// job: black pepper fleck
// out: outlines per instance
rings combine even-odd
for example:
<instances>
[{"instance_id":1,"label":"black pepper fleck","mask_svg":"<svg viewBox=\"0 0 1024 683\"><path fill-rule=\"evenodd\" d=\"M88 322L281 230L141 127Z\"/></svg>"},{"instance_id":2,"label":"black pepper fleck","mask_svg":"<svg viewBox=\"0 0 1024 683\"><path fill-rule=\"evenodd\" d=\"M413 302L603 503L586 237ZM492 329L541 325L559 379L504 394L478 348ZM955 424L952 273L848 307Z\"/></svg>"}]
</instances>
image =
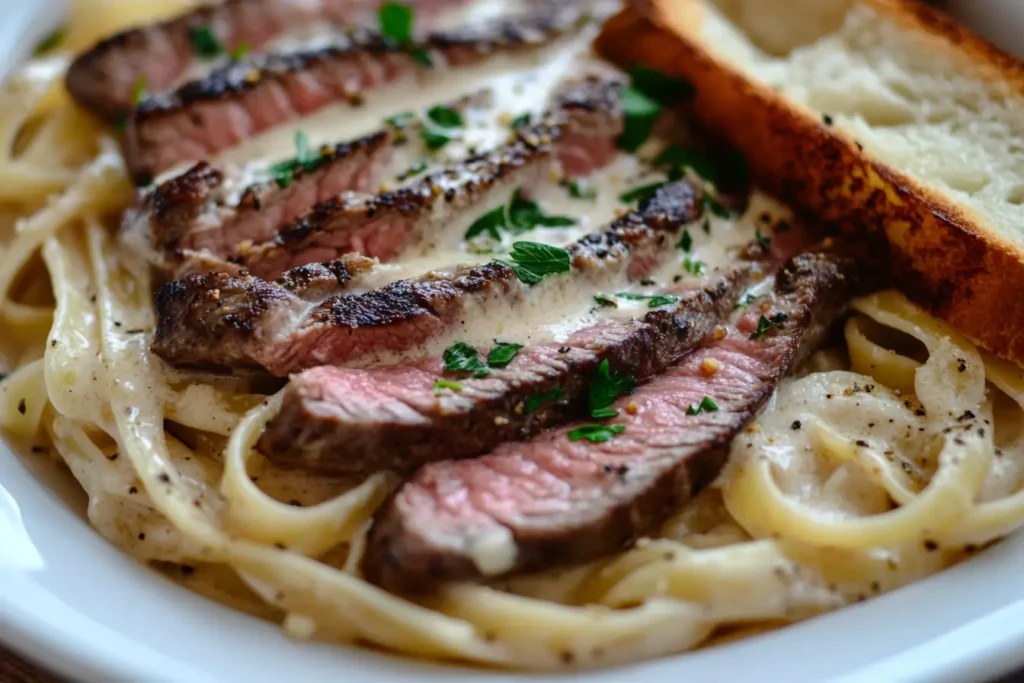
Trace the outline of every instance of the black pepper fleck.
<instances>
[{"instance_id":1,"label":"black pepper fleck","mask_svg":"<svg viewBox=\"0 0 1024 683\"><path fill-rule=\"evenodd\" d=\"M21 415L25 415L27 410L26 405L26 401L23 397L19 402L17 406L17 410Z\"/></svg>"},{"instance_id":2,"label":"black pepper fleck","mask_svg":"<svg viewBox=\"0 0 1024 683\"><path fill-rule=\"evenodd\" d=\"M935 541L931 539L926 539L923 543L925 549L930 552L933 552L939 549L939 544Z\"/></svg>"},{"instance_id":3,"label":"black pepper fleck","mask_svg":"<svg viewBox=\"0 0 1024 683\"><path fill-rule=\"evenodd\" d=\"M798 420L794 420L791 425L791 429L796 430L800 430L802 425L800 421Z\"/></svg>"}]
</instances>

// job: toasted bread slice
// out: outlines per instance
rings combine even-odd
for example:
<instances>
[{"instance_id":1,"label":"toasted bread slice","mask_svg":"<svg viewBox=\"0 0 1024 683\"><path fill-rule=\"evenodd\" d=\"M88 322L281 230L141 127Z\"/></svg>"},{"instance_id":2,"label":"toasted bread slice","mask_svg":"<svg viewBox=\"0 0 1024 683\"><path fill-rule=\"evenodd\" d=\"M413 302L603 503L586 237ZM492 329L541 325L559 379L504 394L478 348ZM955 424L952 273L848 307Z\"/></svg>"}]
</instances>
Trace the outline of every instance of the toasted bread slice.
<instances>
[{"instance_id":1,"label":"toasted bread slice","mask_svg":"<svg viewBox=\"0 0 1024 683\"><path fill-rule=\"evenodd\" d=\"M699 118L745 152L758 183L783 199L848 232L883 234L891 248L895 282L906 294L996 353L1024 365L1024 65L935 10L911 0L635 0L631 7L609 22L598 42L598 51L621 64L643 63L691 81L698 91L693 104Z\"/></svg>"}]
</instances>

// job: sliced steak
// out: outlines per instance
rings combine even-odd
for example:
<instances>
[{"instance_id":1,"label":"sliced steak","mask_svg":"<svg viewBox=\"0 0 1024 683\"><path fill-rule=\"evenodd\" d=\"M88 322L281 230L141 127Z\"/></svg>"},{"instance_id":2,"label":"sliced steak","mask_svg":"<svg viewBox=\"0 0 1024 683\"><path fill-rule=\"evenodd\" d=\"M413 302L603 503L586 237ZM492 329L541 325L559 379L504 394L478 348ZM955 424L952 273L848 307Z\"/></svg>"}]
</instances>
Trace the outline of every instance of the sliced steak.
<instances>
[{"instance_id":1,"label":"sliced steak","mask_svg":"<svg viewBox=\"0 0 1024 683\"><path fill-rule=\"evenodd\" d=\"M355 140L321 147L313 159L301 163L295 158L256 168L216 167L204 161L156 186L144 195L138 206L126 212L122 234L170 278L180 278L192 272L207 272L210 264L218 264L220 270L233 271L242 270L228 261L244 245L258 244L273 238L283 227L316 205L346 192L364 192L377 186L399 161L404 169L426 153L418 142L419 120L396 121L371 134ZM461 112L491 102L490 92L482 91L445 104L444 108Z\"/></svg>"},{"instance_id":2,"label":"sliced steak","mask_svg":"<svg viewBox=\"0 0 1024 683\"><path fill-rule=\"evenodd\" d=\"M240 350L265 343L274 345L273 331L293 324L294 319L305 314L318 302L358 285L361 278L371 272L376 262L356 254L351 254L333 262L300 267L289 272L276 282L270 282L245 274L236 276L223 273L190 276L163 286L156 295L156 308L160 317L153 351L165 358L188 358L201 348L202 363L180 363L216 370L246 370L261 369L257 363L240 358Z\"/></svg>"},{"instance_id":3,"label":"sliced steak","mask_svg":"<svg viewBox=\"0 0 1024 683\"><path fill-rule=\"evenodd\" d=\"M549 181L554 164L572 178L587 175L611 161L617 153L615 143L623 125L618 92L621 81L595 76L571 83L559 96L557 105L543 121L512 133L510 142L397 189L372 196L343 194L323 202L281 229L273 240L240 250L233 262L257 275L269 279L296 265L332 259L351 251L388 262L410 246L436 239L442 231L456 232L459 239L473 217L467 209L479 205L504 204L516 187L532 188Z\"/></svg>"},{"instance_id":4,"label":"sliced steak","mask_svg":"<svg viewBox=\"0 0 1024 683\"><path fill-rule=\"evenodd\" d=\"M74 60L67 73L66 86L73 98L84 108L103 118L112 120L132 108L132 91L135 83L144 82L151 92L160 92L175 86L188 76L195 67L211 59L197 54L194 37L195 32L209 30L223 49L231 51L244 45L257 50L285 34L312 29L321 23L342 25L371 22L381 0L226 0L219 4L207 5L165 21L126 30L102 41ZM406 0L406 4L428 14L464 0Z\"/></svg>"},{"instance_id":5,"label":"sliced steak","mask_svg":"<svg viewBox=\"0 0 1024 683\"><path fill-rule=\"evenodd\" d=\"M555 294L563 277L578 278L595 288L615 282L624 275L634 279L645 277L669 250L664 247L675 233L701 216L702 194L690 183L684 180L662 188L637 209L613 221L602 232L592 233L569 246L571 272L531 286L520 282L513 267L498 262L394 282L369 292L335 296L313 306L283 287L250 277L191 276L162 288L155 299L159 323L152 350L170 363L179 366L219 369L262 369L281 376L306 368L406 352L443 335L484 310L501 317L531 298ZM244 311L243 324L238 323L239 310Z\"/></svg>"},{"instance_id":6,"label":"sliced steak","mask_svg":"<svg viewBox=\"0 0 1024 683\"><path fill-rule=\"evenodd\" d=\"M863 282L862 260L828 253L809 253L796 257L780 272L766 312L752 306L727 327L724 339L712 335L705 346L613 405L620 414L607 422L625 429L602 444L569 437L581 424L552 430L530 441L504 444L481 458L426 464L380 511L369 538L363 569L369 579L391 589L415 591L441 580L460 580L492 577L591 560L620 550L637 538L652 531L691 496L712 481L722 468L730 440L762 407L782 378L816 346ZM707 396L717 408L697 410ZM765 329L758 316L774 321Z\"/></svg>"},{"instance_id":7,"label":"sliced steak","mask_svg":"<svg viewBox=\"0 0 1024 683\"><path fill-rule=\"evenodd\" d=\"M124 153L137 182L147 182L153 175L182 163L202 159L235 146L254 135L288 121L311 114L329 104L349 102L357 105L367 91L405 78L412 79L442 70L474 65L501 51L525 50L539 46L583 24L584 17L576 3L545 3L517 18L505 19L476 28L431 33L422 40L400 45L369 30L355 30L344 44L305 52L262 56L215 70L207 78L186 84L172 93L158 94L143 101L128 120Z\"/></svg>"},{"instance_id":8,"label":"sliced steak","mask_svg":"<svg viewBox=\"0 0 1024 683\"><path fill-rule=\"evenodd\" d=\"M494 368L484 377L445 371L443 357L431 357L391 366L370 368L318 367L291 378L280 413L270 422L260 441L260 449L277 464L323 474L363 474L383 470L408 470L429 462L469 457L491 450L503 442L525 439L547 428L587 414L589 392L600 365L607 359L609 371L641 382L657 374L698 345L718 323L728 317L745 289L761 274L757 264L748 262L707 278L703 285L671 290L680 300L636 319L606 319L573 334L565 341L526 346L505 368ZM441 377L459 382L460 390L436 395L434 382Z\"/></svg>"}]
</instances>

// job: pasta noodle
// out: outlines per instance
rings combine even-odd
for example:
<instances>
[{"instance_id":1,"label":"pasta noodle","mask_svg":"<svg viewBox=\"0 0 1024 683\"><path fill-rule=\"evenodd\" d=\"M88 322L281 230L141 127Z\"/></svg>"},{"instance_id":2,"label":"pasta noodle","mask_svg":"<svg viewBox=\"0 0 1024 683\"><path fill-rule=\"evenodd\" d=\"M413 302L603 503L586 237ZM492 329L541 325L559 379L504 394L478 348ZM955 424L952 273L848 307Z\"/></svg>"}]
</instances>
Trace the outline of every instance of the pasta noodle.
<instances>
[{"instance_id":1,"label":"pasta noodle","mask_svg":"<svg viewBox=\"0 0 1024 683\"><path fill-rule=\"evenodd\" d=\"M281 398L241 394L172 375L148 351L153 322L149 274L112 236L118 214L131 199L131 187L111 133L73 108L60 83L67 56L32 61L0 93L0 325L0 349L12 370L0 386L0 427L14 442L50 448L87 492L89 522L117 547L174 575L206 595L280 623L291 637L369 643L401 653L521 668L588 667L682 652L720 636L730 638L811 617L930 575L1024 525L1024 430L1018 428L1024 406L1024 371L991 356L893 291L857 300L845 325L845 350L819 353L802 376L786 380L767 409L733 443L728 471L654 535L616 557L569 569L511 580L499 585L453 584L417 601L388 593L361 579L359 564L371 515L397 483L388 473L357 481L334 480L278 471L251 447ZM79 48L112 30L130 5L134 22L168 10L169 3L108 2L92 16L76 4L68 45Z\"/></svg>"}]
</instances>

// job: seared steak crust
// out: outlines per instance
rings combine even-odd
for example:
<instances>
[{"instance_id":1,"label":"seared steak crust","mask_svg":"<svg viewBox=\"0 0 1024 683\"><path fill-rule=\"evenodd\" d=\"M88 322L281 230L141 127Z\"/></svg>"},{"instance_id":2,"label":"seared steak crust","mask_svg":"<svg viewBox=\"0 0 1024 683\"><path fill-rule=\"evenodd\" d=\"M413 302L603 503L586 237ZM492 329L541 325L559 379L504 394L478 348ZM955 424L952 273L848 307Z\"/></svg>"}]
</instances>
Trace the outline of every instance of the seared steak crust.
<instances>
[{"instance_id":1,"label":"seared steak crust","mask_svg":"<svg viewBox=\"0 0 1024 683\"><path fill-rule=\"evenodd\" d=\"M340 195L323 201L281 229L272 241L241 250L232 262L262 277L273 278L288 268L303 263L327 260L352 250L385 261L392 259L411 243L433 236L429 224L450 222L452 216L480 203L493 192L510 192L514 185L531 185L548 178L549 164L555 157L570 176L585 176L615 157L614 141L622 129L622 116L618 93L621 83L618 79L593 76L571 82L560 94L554 109L544 120L512 134L509 142L491 151L471 156L461 163L429 175L409 185L371 196Z\"/></svg>"},{"instance_id":2,"label":"seared steak crust","mask_svg":"<svg viewBox=\"0 0 1024 683\"><path fill-rule=\"evenodd\" d=\"M588 392L600 364L607 359L612 372L645 381L695 347L730 312L757 270L750 263L713 277L703 288L682 292L681 300L671 308L652 311L639 320L607 320L578 332L564 342L524 347L510 364L481 378L445 373L443 359L435 357L389 367L365 369L325 367L311 369L291 378L280 413L269 424L258 446L277 464L323 474L363 474L383 470L404 471L435 460L469 458L508 441L523 440L552 426L586 416ZM457 380L462 390L436 396L433 387L438 376ZM559 397L531 406L531 400L547 395Z\"/></svg>"},{"instance_id":3,"label":"seared steak crust","mask_svg":"<svg viewBox=\"0 0 1024 683\"><path fill-rule=\"evenodd\" d=\"M156 294L155 303L159 316L153 351L164 358L185 358L201 348L203 367L216 370L261 370L262 366L250 350L273 342L273 332L308 311L310 301L341 292L374 266L375 261L353 254L330 263L310 265L289 272L277 282L268 282L245 273L236 276L225 273L194 275L164 285Z\"/></svg>"},{"instance_id":4,"label":"seared steak crust","mask_svg":"<svg viewBox=\"0 0 1024 683\"><path fill-rule=\"evenodd\" d=\"M282 173L282 179L255 183L241 190L237 203L232 203L224 172L205 161L162 183L144 196L139 206L126 213L123 229L142 243L149 242L151 258L156 266L172 277L181 277L217 261L224 270L238 270L228 261L242 243L258 243L273 237L280 226L295 218L317 202L347 191L364 191L377 181L380 169L385 163L398 132L388 128L355 140L324 147L315 161Z\"/></svg>"},{"instance_id":5,"label":"seared steak crust","mask_svg":"<svg viewBox=\"0 0 1024 683\"><path fill-rule=\"evenodd\" d=\"M218 281L192 276L187 279L189 296L182 296L175 282L166 286L157 297L158 328L153 351L174 365L213 368L261 366L277 376L324 364L340 364L363 356L410 350L457 324L469 303L514 307L527 291L511 267L495 262L484 265L394 282L366 293L333 296L309 311L284 295L275 296L272 308L279 316L260 310L260 325L252 324L229 345L194 344L194 336L225 328L218 318L246 307L253 297L264 297L267 289L257 277L233 278L229 297ZM701 193L690 182L682 181L661 189L634 211L614 221L601 232L588 235L568 247L575 277L610 276L624 270L632 278L644 277L663 252L670 236L701 215Z\"/></svg>"},{"instance_id":6,"label":"seared steak crust","mask_svg":"<svg viewBox=\"0 0 1024 683\"><path fill-rule=\"evenodd\" d=\"M524 443L505 443L489 455L474 459L433 463L422 468L379 513L370 535L362 568L369 579L391 589L416 591L442 580L463 580L538 570L566 563L583 562L616 552L652 530L721 471L731 439L759 411L791 367L815 347L849 300L865 284L862 260L823 252L795 257L782 271L770 300L770 316L782 315L782 321L761 335L756 334L761 307L752 307L730 326L725 339L713 340L614 405L620 415L609 422L624 425L626 430L603 444L567 438L574 425L553 430ZM707 395L718 405L716 411L689 411ZM706 360L716 368L709 375Z\"/></svg>"},{"instance_id":7,"label":"seared steak crust","mask_svg":"<svg viewBox=\"0 0 1024 683\"><path fill-rule=\"evenodd\" d=\"M359 103L364 92L405 76L411 76L441 67L460 67L480 62L496 52L525 49L541 45L581 25L583 15L575 4L542 3L539 7L517 18L502 19L480 28L428 34L423 40L400 45L368 29L354 29L345 44L291 54L265 55L217 69L206 78L186 84L173 92L155 95L143 101L128 120L125 152L131 171L140 183L179 163L206 157L236 145L257 133L337 102ZM429 55L430 66L424 63L423 55Z\"/></svg>"},{"instance_id":8,"label":"seared steak crust","mask_svg":"<svg viewBox=\"0 0 1024 683\"><path fill-rule=\"evenodd\" d=\"M168 20L126 30L102 41L75 59L68 70L66 83L69 93L84 108L103 118L112 120L132 108L131 92L135 83L144 81L149 91L158 92L175 86L201 58L196 56L189 33L198 28L209 28L228 52L244 44L257 50L284 33L301 30L321 21L342 25L357 21L369 21L379 4L378 0L226 0L219 4L206 5ZM454 3L458 0L408 0L408 4L427 12Z\"/></svg>"}]
</instances>

